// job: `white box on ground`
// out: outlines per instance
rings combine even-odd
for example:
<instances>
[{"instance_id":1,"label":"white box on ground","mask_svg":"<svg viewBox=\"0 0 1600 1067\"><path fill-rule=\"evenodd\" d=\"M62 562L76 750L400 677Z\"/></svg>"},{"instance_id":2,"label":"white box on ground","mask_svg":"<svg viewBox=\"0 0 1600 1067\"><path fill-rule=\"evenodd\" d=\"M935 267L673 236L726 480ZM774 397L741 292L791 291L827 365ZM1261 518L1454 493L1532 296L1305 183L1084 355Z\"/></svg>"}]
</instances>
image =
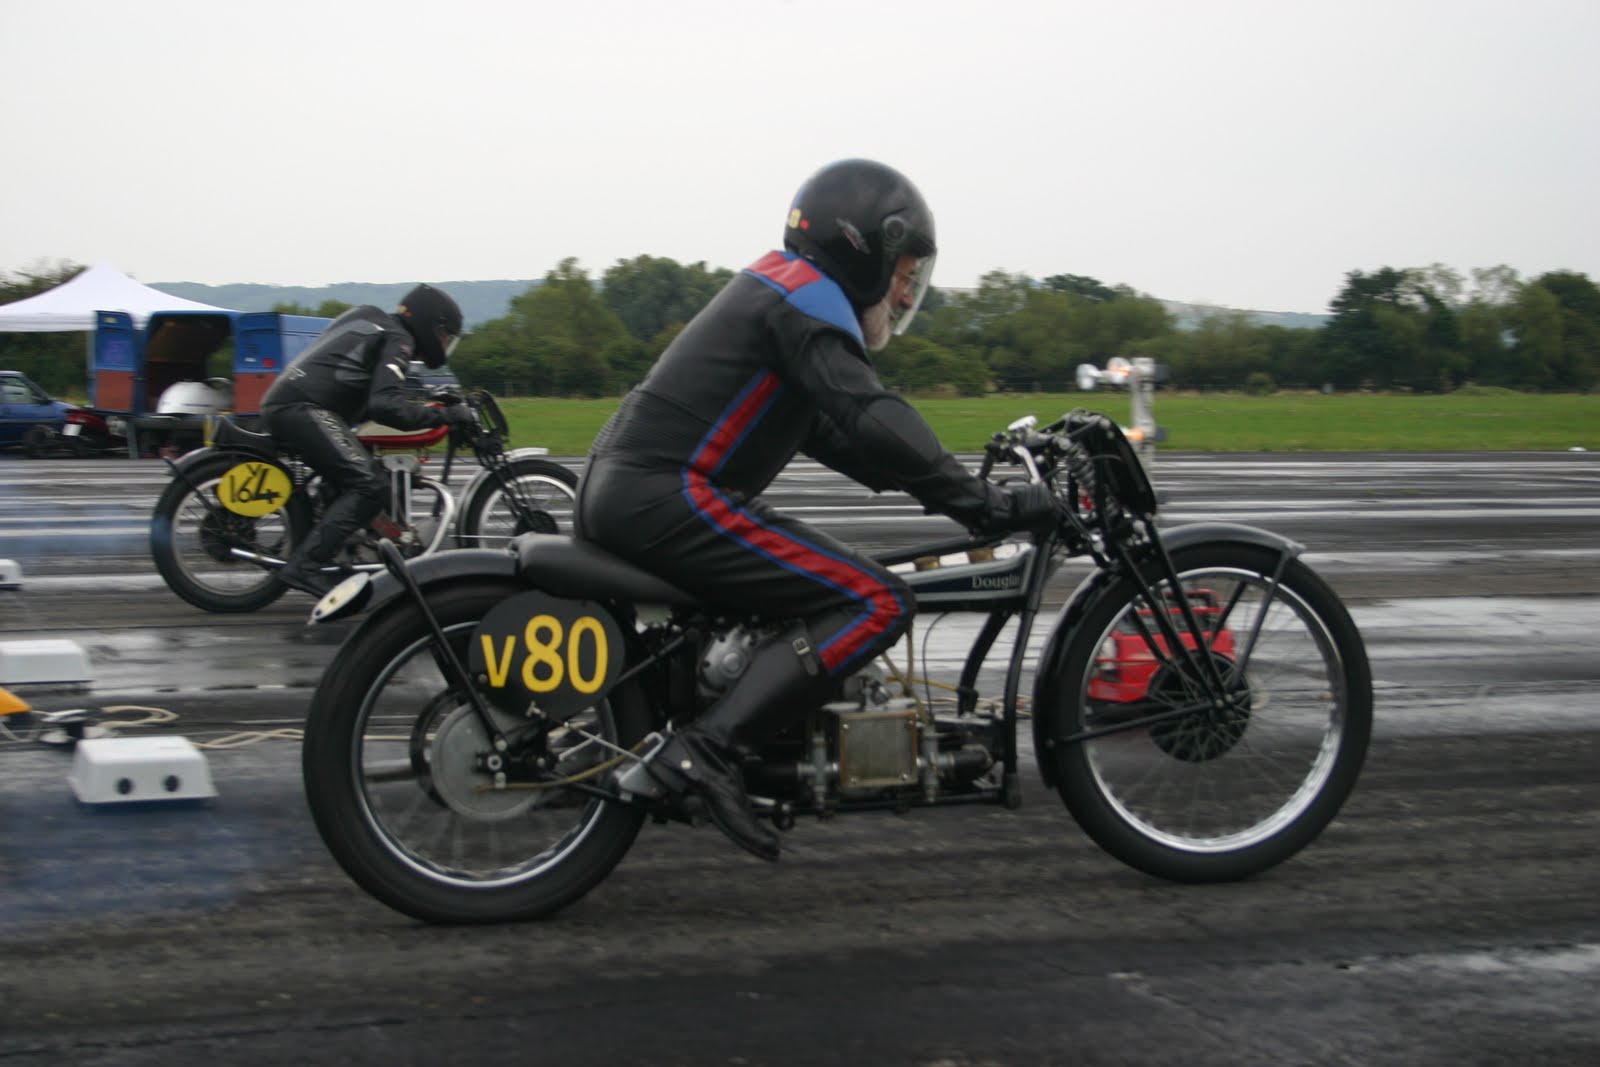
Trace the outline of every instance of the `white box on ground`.
<instances>
[{"instance_id":1,"label":"white box on ground","mask_svg":"<svg viewBox=\"0 0 1600 1067\"><path fill-rule=\"evenodd\" d=\"M76 642L64 639L0 640L0 684L88 682L92 680L87 654Z\"/></svg>"},{"instance_id":2,"label":"white box on ground","mask_svg":"<svg viewBox=\"0 0 1600 1067\"><path fill-rule=\"evenodd\" d=\"M68 780L80 802L94 804L206 799L217 796L204 755L187 738L171 736L140 738L105 738L80 740L76 745L74 763Z\"/></svg>"},{"instance_id":3,"label":"white box on ground","mask_svg":"<svg viewBox=\"0 0 1600 1067\"><path fill-rule=\"evenodd\" d=\"M0 589L13 588L20 588L22 584L22 571L20 565L9 559L0 559Z\"/></svg>"}]
</instances>

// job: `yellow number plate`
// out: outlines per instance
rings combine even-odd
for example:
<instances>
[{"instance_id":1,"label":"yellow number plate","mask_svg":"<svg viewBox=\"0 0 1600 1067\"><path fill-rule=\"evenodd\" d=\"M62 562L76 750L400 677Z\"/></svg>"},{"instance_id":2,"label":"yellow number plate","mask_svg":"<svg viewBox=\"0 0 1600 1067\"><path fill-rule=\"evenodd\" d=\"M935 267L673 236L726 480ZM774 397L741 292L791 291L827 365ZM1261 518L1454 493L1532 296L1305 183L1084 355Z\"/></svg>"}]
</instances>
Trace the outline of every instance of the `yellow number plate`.
<instances>
[{"instance_id":1,"label":"yellow number plate","mask_svg":"<svg viewBox=\"0 0 1600 1067\"><path fill-rule=\"evenodd\" d=\"M260 517L273 513L284 506L292 491L292 483L288 473L275 464L259 461L248 461L234 466L225 473L217 486L217 496L223 506L234 513L249 517Z\"/></svg>"},{"instance_id":2,"label":"yellow number plate","mask_svg":"<svg viewBox=\"0 0 1600 1067\"><path fill-rule=\"evenodd\" d=\"M492 701L510 713L524 714L532 703L549 718L560 719L593 705L621 673L625 652L619 628L609 612L592 602L558 598L544 592L530 591L501 602L485 616L472 636L468 667Z\"/></svg>"}]
</instances>

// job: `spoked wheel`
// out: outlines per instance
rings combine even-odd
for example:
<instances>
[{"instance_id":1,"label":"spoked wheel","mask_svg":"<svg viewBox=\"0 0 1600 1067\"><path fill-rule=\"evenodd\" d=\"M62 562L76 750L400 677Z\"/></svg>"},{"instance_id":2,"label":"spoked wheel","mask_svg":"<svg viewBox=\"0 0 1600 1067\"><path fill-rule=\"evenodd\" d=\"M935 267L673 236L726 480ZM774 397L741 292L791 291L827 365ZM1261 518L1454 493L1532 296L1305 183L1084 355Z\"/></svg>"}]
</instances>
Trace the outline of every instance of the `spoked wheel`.
<instances>
[{"instance_id":1,"label":"spoked wheel","mask_svg":"<svg viewBox=\"0 0 1600 1067\"><path fill-rule=\"evenodd\" d=\"M310 506L298 492L290 496L285 506L260 517L247 517L225 509L218 500L217 488L223 477L241 461L241 457L220 455L192 465L168 483L154 510L150 550L159 572L173 591L193 605L217 613L255 611L277 600L286 590L271 570L233 555L236 548L284 560L306 535L311 523Z\"/></svg>"},{"instance_id":2,"label":"spoked wheel","mask_svg":"<svg viewBox=\"0 0 1600 1067\"><path fill-rule=\"evenodd\" d=\"M1282 862L1314 839L1336 814L1356 783L1370 736L1372 708L1370 672L1360 635L1335 593L1303 564L1290 560L1276 581L1277 552L1242 544L1208 544L1173 553L1193 629L1168 583L1155 586L1159 607L1146 601L1131 578L1115 584L1089 608L1061 657L1060 700L1051 714L1055 778L1067 807L1089 835L1112 855L1145 872L1178 881L1218 881L1247 877ZM1160 629L1157 610L1170 620L1180 641L1175 644Z\"/></svg>"},{"instance_id":3,"label":"spoked wheel","mask_svg":"<svg viewBox=\"0 0 1600 1067\"><path fill-rule=\"evenodd\" d=\"M330 852L361 888L402 913L430 922L464 923L526 920L549 914L586 893L620 861L642 825L642 814L584 791L596 784L648 730L648 710L626 696L601 702L554 729L495 711L496 723L508 740L506 788L501 788L488 764L495 754L488 731L464 694L448 681L421 613L411 602L401 602L370 619L345 642L323 676L309 710L303 750L303 776L313 818ZM502 582L474 582L430 593L429 602L463 662L478 619L521 588Z\"/></svg>"},{"instance_id":4,"label":"spoked wheel","mask_svg":"<svg viewBox=\"0 0 1600 1067\"><path fill-rule=\"evenodd\" d=\"M509 459L503 472L486 478L465 503L459 525L458 541L461 547L499 548L522 533L572 533L577 476L561 463L534 457Z\"/></svg>"}]
</instances>

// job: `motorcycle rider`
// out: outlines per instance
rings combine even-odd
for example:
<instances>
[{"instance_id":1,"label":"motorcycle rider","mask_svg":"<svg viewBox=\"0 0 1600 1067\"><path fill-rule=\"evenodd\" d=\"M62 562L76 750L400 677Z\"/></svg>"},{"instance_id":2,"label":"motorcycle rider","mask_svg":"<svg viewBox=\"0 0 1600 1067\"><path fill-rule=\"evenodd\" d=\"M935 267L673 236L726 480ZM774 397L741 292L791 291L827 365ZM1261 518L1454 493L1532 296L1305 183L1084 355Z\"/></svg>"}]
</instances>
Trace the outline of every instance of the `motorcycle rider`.
<instances>
[{"instance_id":1,"label":"motorcycle rider","mask_svg":"<svg viewBox=\"0 0 1600 1067\"><path fill-rule=\"evenodd\" d=\"M915 600L902 579L863 555L771 506L759 495L798 451L876 490L899 489L977 532L1000 533L1031 526L1056 514L1053 495L1041 485L1000 488L977 478L947 452L915 409L880 383L869 357L909 325L929 284L936 249L933 215L907 177L880 162L851 158L822 167L799 189L786 218L783 251L771 251L734 277L677 336L596 437L578 495L578 534L735 616L800 621L756 653L742 675L701 717L673 734L644 768L670 791L700 793L712 820L737 844L765 860L778 858L778 835L753 815L739 769L740 750L816 707L840 679L898 641L911 619Z\"/></svg>"},{"instance_id":2,"label":"motorcycle rider","mask_svg":"<svg viewBox=\"0 0 1600 1067\"><path fill-rule=\"evenodd\" d=\"M360 442L351 426L367 418L403 431L476 424L472 408L458 402L444 409L412 401L403 390L410 361L417 358L433 369L444 365L462 334L463 316L453 297L431 285L418 284L405 295L392 315L372 305L360 306L344 312L285 370L262 399L262 416L273 438L296 451L321 477L327 504L318 523L276 576L288 586L320 597L338 581L321 570L333 561L351 534L364 527L387 507L388 487L379 464Z\"/></svg>"}]
</instances>

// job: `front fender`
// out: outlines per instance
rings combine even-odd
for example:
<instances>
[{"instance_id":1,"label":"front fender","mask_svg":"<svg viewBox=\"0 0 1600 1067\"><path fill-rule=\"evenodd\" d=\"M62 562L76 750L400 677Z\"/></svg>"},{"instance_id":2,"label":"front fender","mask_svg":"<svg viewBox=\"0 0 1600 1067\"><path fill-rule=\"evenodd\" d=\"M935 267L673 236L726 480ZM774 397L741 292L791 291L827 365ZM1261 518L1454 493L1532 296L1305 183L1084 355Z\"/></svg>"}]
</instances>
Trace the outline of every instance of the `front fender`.
<instances>
[{"instance_id":1,"label":"front fender","mask_svg":"<svg viewBox=\"0 0 1600 1067\"><path fill-rule=\"evenodd\" d=\"M1082 581L1058 614L1039 656L1035 677L1032 717L1035 749L1041 774L1047 785L1055 787L1054 762L1044 758L1046 741L1051 727L1042 709L1053 708L1062 697L1065 647L1080 621L1094 603L1121 575L1117 570L1096 570ZM1273 532L1242 524L1210 522L1183 525L1160 531L1159 536L1169 555L1176 555L1186 549L1203 544L1240 543L1272 550L1294 559L1304 551L1303 545Z\"/></svg>"},{"instance_id":2,"label":"front fender","mask_svg":"<svg viewBox=\"0 0 1600 1067\"><path fill-rule=\"evenodd\" d=\"M478 577L506 578L516 575L516 558L504 549L461 549L422 556L407 563L407 572L424 591L438 583ZM406 593L404 585L385 570L369 574L367 584L357 594L341 593L342 586L325 596L312 612L312 622L321 623L377 611Z\"/></svg>"},{"instance_id":3,"label":"front fender","mask_svg":"<svg viewBox=\"0 0 1600 1067\"><path fill-rule=\"evenodd\" d=\"M481 467L469 482L464 491L459 494L458 498L462 503L464 512L465 504L473 499L478 489L493 474L488 467ZM506 461L513 463L524 458L549 458L549 449L541 446L529 446L510 450L505 453Z\"/></svg>"}]
</instances>

